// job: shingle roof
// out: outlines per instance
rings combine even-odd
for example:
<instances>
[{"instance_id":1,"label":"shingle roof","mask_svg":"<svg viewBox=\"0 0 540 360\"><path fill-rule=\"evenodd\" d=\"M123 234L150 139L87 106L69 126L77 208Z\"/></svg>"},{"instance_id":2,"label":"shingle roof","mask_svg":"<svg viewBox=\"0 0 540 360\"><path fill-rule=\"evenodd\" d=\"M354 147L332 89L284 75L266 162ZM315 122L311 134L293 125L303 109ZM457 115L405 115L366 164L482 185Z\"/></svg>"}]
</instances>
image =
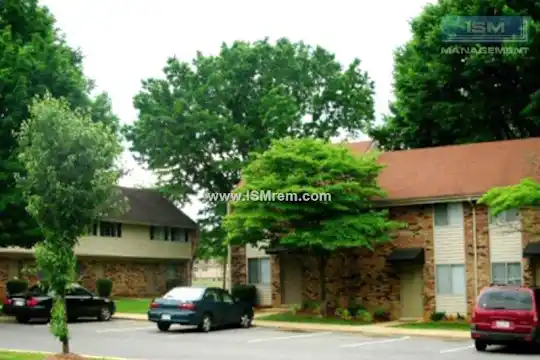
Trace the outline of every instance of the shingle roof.
<instances>
[{"instance_id":1,"label":"shingle roof","mask_svg":"<svg viewBox=\"0 0 540 360\"><path fill-rule=\"evenodd\" d=\"M366 140L368 141L362 141L346 143L345 145L353 152L357 154L365 153L367 152L375 146L374 141L370 140Z\"/></svg>"},{"instance_id":2,"label":"shingle roof","mask_svg":"<svg viewBox=\"0 0 540 360\"><path fill-rule=\"evenodd\" d=\"M131 223L151 225L156 225L194 229L198 228L196 223L179 209L170 201L163 196L159 191L152 189L143 189L120 187L122 195L127 198L129 205L128 211L120 216L114 216L114 220L127 223Z\"/></svg>"},{"instance_id":3,"label":"shingle roof","mask_svg":"<svg viewBox=\"0 0 540 360\"><path fill-rule=\"evenodd\" d=\"M510 185L518 183L525 177L533 177L538 178L540 167L540 138L531 138L527 139L491 142L387 152L381 154L379 162L387 166L380 175L379 184L387 192L388 200L403 200L481 195L493 187Z\"/></svg>"}]
</instances>

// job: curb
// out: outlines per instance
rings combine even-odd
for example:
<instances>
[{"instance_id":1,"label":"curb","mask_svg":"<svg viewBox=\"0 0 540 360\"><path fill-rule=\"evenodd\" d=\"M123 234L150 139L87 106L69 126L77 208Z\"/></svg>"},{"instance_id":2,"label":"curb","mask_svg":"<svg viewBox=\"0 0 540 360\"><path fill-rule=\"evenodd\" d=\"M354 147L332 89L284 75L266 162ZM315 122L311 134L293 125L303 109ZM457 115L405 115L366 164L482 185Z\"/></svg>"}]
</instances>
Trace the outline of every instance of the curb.
<instances>
[{"instance_id":1,"label":"curb","mask_svg":"<svg viewBox=\"0 0 540 360\"><path fill-rule=\"evenodd\" d=\"M423 337L447 340L461 340L470 339L470 333L467 331L446 333L436 332L432 332L420 330L394 329L390 328L377 329L369 328L370 325L360 325L347 327L341 326L303 326L303 324L289 323L273 323L270 321L256 321L252 322L254 326L264 328L272 328L287 331L313 332L320 331L331 331L341 333L364 335L379 337L385 337L398 335L403 336Z\"/></svg>"},{"instance_id":2,"label":"curb","mask_svg":"<svg viewBox=\"0 0 540 360\"><path fill-rule=\"evenodd\" d=\"M54 355L58 353L45 351L26 350L18 349L0 348L1 353L2 352L21 353L33 354ZM90 355L75 353L78 355L91 359L97 359L118 360L130 360L132 359L115 357L101 356Z\"/></svg>"}]
</instances>

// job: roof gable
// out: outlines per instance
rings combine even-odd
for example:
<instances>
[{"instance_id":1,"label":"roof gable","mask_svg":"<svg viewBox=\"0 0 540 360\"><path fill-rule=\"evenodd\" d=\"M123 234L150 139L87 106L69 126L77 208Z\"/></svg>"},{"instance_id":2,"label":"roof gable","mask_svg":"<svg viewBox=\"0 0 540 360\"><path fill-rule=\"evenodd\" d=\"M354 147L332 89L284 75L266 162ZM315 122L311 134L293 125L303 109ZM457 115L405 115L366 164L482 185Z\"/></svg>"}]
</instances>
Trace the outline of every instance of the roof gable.
<instances>
[{"instance_id":1,"label":"roof gable","mask_svg":"<svg viewBox=\"0 0 540 360\"><path fill-rule=\"evenodd\" d=\"M198 229L197 223L179 209L169 200L164 197L158 190L150 189L141 189L124 187L120 187L121 195L128 199L129 208L125 213L119 216L114 216L114 220L125 223L132 223L150 225L177 227L191 229Z\"/></svg>"}]
</instances>

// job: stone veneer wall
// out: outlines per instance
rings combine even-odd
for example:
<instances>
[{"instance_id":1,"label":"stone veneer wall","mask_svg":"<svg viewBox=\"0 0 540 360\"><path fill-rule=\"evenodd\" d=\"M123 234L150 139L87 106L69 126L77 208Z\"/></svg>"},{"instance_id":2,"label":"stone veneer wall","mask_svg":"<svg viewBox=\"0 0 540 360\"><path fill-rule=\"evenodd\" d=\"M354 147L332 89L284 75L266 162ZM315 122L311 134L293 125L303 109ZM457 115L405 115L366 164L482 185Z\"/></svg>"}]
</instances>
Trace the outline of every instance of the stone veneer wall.
<instances>
[{"instance_id":1,"label":"stone veneer wall","mask_svg":"<svg viewBox=\"0 0 540 360\"><path fill-rule=\"evenodd\" d=\"M475 265L474 246L474 238L473 233L474 229L473 220L473 207L468 203L463 203L464 217L465 245L466 262L467 290L467 308L469 317L472 313L473 307L480 290L490 284L491 274L490 246L489 235L489 215L487 207L484 205L475 204L474 206L476 221L476 265ZM476 274L478 278L476 282L477 287L475 292L475 266L477 268Z\"/></svg>"},{"instance_id":2,"label":"stone veneer wall","mask_svg":"<svg viewBox=\"0 0 540 360\"><path fill-rule=\"evenodd\" d=\"M166 291L166 284L168 272L168 262L162 262L125 261L117 260L99 260L82 258L78 261L82 266L82 273L78 282L92 291L96 290L95 282L99 278L110 278L113 282L113 296L138 297L156 296L162 294ZM5 284L8 279L7 274L10 262L17 261L21 261L22 267L29 267L34 265L34 259L18 259L0 258L0 299L5 295ZM176 263L178 276L182 276L186 281L187 285L189 282L189 272L190 270L189 261L180 261ZM32 284L37 283L37 277L29 276L24 277Z\"/></svg>"},{"instance_id":3,"label":"stone veneer wall","mask_svg":"<svg viewBox=\"0 0 540 360\"><path fill-rule=\"evenodd\" d=\"M246 247L244 246L231 246L231 282L232 286L239 285L243 285L247 284L247 270Z\"/></svg>"},{"instance_id":4,"label":"stone veneer wall","mask_svg":"<svg viewBox=\"0 0 540 360\"><path fill-rule=\"evenodd\" d=\"M540 212L536 209L525 209L522 211L523 225L522 241L524 249L529 243L540 241L538 234L540 234ZM522 260L524 284L526 286L535 286L534 263L540 261L540 259L528 259L526 258Z\"/></svg>"}]
</instances>

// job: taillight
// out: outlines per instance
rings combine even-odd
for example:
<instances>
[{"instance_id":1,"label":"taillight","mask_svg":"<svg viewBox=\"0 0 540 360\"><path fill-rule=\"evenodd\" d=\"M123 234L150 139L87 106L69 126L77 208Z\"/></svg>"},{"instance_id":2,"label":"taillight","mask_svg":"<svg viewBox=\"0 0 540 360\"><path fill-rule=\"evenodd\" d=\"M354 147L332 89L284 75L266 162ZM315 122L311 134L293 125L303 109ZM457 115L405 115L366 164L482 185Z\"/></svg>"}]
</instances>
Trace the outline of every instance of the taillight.
<instances>
[{"instance_id":1,"label":"taillight","mask_svg":"<svg viewBox=\"0 0 540 360\"><path fill-rule=\"evenodd\" d=\"M535 324L539 324L540 326L540 324L538 316L538 312L535 312L533 318L534 325Z\"/></svg>"},{"instance_id":2,"label":"taillight","mask_svg":"<svg viewBox=\"0 0 540 360\"><path fill-rule=\"evenodd\" d=\"M26 305L29 307L36 307L34 306L38 305L39 301L33 298L31 298L26 301Z\"/></svg>"},{"instance_id":3,"label":"taillight","mask_svg":"<svg viewBox=\"0 0 540 360\"><path fill-rule=\"evenodd\" d=\"M153 302L150 304L150 308L159 308L160 306L161 305L155 302Z\"/></svg>"},{"instance_id":4,"label":"taillight","mask_svg":"<svg viewBox=\"0 0 540 360\"><path fill-rule=\"evenodd\" d=\"M178 308L188 310L195 310L196 306L195 304L191 303L183 303L178 306Z\"/></svg>"},{"instance_id":5,"label":"taillight","mask_svg":"<svg viewBox=\"0 0 540 360\"><path fill-rule=\"evenodd\" d=\"M4 298L3 304L6 305L10 305L11 303L11 299L7 298L5 300Z\"/></svg>"}]
</instances>

